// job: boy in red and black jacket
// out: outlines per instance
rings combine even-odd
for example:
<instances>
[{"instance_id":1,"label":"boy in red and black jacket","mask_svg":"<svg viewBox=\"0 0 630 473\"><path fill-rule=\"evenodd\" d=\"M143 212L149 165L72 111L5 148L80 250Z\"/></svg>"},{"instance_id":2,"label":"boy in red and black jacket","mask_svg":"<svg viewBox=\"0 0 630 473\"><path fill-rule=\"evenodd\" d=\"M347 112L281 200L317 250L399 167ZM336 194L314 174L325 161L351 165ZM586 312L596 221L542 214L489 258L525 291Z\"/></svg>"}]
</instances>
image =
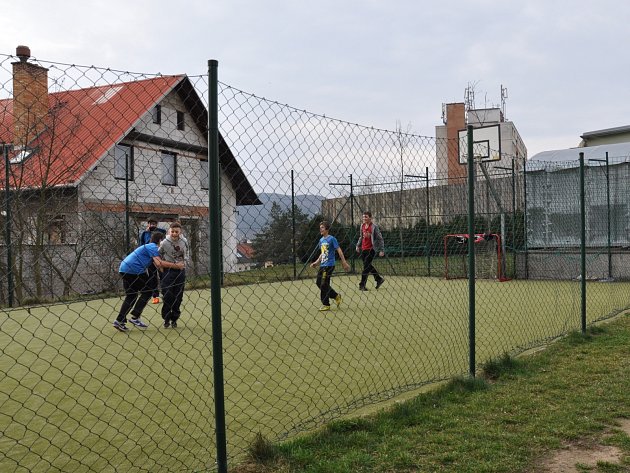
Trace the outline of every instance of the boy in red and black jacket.
<instances>
[{"instance_id":1,"label":"boy in red and black jacket","mask_svg":"<svg viewBox=\"0 0 630 473\"><path fill-rule=\"evenodd\" d=\"M366 285L369 275L373 275L375 280L377 289L383 284L384 278L378 272L372 263L377 251L380 257L384 256L384 241L381 233L377 225L372 222L372 215L370 211L365 211L362 216L363 222L360 227L359 236L356 246L356 250L360 255L363 261L363 269L359 289L362 291L367 291Z\"/></svg>"}]
</instances>

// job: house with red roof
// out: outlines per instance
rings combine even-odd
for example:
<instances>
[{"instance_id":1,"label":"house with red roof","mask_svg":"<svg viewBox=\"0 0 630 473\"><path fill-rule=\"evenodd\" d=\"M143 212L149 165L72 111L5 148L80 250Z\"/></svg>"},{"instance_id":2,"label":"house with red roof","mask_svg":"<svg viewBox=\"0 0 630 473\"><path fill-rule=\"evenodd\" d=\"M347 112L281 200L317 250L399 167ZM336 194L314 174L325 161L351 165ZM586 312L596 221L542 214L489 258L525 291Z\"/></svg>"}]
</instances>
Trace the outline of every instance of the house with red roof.
<instances>
[{"instance_id":1,"label":"house with red roof","mask_svg":"<svg viewBox=\"0 0 630 473\"><path fill-rule=\"evenodd\" d=\"M208 250L208 152L207 131L208 111L187 75L159 76L146 79L59 91L49 91L48 69L32 61L28 47L20 46L17 50L18 61L12 63L13 97L0 100L0 139L5 159L0 159L0 191L10 198L11 206L7 207L13 236L5 237L4 248L13 250L13 268L24 298L30 296L54 296L76 292L96 292L113 288L117 282L118 262L137 245L136 237L145 227L147 218L154 217L164 226L175 219L181 222L190 245L193 273L207 273ZM237 241L234 215L237 205L259 205L258 197L226 142L220 136L221 196L223 231L223 270L235 272L237 263ZM5 263L0 263L0 271L6 273Z\"/></svg>"},{"instance_id":2,"label":"house with red roof","mask_svg":"<svg viewBox=\"0 0 630 473\"><path fill-rule=\"evenodd\" d=\"M241 242L237 244L237 271L245 271L250 270L256 266L256 263L254 259L254 250L252 246L247 242Z\"/></svg>"}]
</instances>

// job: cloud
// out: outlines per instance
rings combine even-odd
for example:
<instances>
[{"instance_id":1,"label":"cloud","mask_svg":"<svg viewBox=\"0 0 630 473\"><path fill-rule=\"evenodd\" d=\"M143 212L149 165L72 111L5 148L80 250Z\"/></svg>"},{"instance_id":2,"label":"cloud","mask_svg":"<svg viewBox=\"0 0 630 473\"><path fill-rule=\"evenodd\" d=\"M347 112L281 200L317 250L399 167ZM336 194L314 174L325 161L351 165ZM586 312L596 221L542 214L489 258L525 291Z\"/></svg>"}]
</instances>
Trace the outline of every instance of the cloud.
<instances>
[{"instance_id":1,"label":"cloud","mask_svg":"<svg viewBox=\"0 0 630 473\"><path fill-rule=\"evenodd\" d=\"M46 60L141 72L206 74L208 59L219 59L219 79L233 86L279 102L363 125L394 129L396 121L411 122L418 133L429 136L440 123L441 103L463 101L465 86L478 82L480 101L499 104L501 84L508 89L507 111L529 149L554 141L548 137L557 133L559 143L586 130L627 124L625 104L630 102L630 90L626 83L630 67L620 56L630 37L626 22L630 15L630 3L605 0L596 3L578 0L511 2L448 0L430 3L407 0L363 0L304 2L273 0L266 2L239 0L188 0L184 7L165 0L127 2L70 0L51 7L42 0L22 0L3 10L3 34L0 38L0 53L13 54L18 43L30 46L34 56Z\"/></svg>"}]
</instances>

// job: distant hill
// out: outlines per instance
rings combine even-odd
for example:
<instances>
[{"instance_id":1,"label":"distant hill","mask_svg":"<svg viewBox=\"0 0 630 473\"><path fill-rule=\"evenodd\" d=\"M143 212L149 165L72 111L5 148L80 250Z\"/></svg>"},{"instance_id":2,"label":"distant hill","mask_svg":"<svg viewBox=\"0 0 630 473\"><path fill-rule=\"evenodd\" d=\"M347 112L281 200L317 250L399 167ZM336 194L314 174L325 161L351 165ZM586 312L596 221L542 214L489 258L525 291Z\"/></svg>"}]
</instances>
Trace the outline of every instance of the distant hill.
<instances>
[{"instance_id":1,"label":"distant hill","mask_svg":"<svg viewBox=\"0 0 630 473\"><path fill-rule=\"evenodd\" d=\"M258 196L263 205L255 206L237 206L237 225L238 239L242 238L253 239L267 223L270 217L273 202L277 202L284 211L291 208L291 195L271 193L259 193ZM295 203L299 209L310 217L318 214L321 210L321 202L325 198L318 195L295 195Z\"/></svg>"}]
</instances>

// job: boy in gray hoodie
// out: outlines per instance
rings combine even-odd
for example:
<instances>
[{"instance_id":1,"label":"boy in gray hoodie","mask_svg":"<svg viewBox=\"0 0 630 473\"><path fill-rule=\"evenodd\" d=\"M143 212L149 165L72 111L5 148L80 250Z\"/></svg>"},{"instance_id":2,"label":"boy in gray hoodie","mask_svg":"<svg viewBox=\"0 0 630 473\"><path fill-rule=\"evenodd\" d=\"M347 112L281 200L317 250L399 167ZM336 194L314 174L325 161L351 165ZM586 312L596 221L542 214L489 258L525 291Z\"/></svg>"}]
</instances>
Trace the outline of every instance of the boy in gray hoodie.
<instances>
[{"instance_id":1,"label":"boy in gray hoodie","mask_svg":"<svg viewBox=\"0 0 630 473\"><path fill-rule=\"evenodd\" d=\"M160 279L162 287L163 297L162 317L164 321L164 328L176 328L178 320L181 314L181 305L183 297L185 282L185 269L176 269L170 268L165 270ZM173 222L170 226L168 233L165 239L161 242L159 250L160 257L164 260L173 263L187 263L189 256L188 242L181 234L181 224L178 222Z\"/></svg>"}]
</instances>

